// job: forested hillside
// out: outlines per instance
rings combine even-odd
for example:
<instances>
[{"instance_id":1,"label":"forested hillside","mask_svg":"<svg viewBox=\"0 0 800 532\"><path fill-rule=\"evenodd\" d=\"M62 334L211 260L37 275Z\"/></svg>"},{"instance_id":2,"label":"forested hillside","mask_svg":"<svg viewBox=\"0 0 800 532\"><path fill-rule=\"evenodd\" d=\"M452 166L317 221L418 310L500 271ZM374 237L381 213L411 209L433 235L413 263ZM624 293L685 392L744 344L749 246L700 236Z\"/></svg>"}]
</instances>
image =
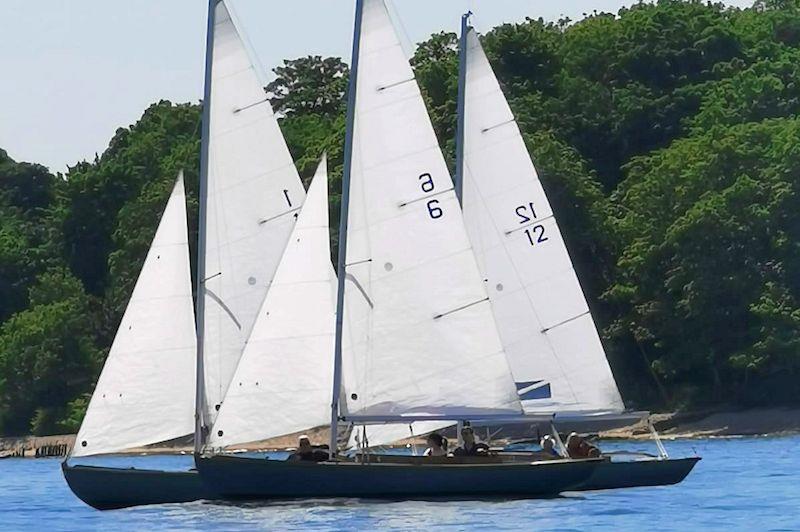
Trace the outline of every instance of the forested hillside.
<instances>
[{"instance_id":1,"label":"forested hillside","mask_svg":"<svg viewBox=\"0 0 800 532\"><path fill-rule=\"evenodd\" d=\"M518 119L575 262L627 405L638 408L680 408L689 406L786 404L800 402L800 129L800 9L796 0L759 1L752 9L736 10L717 4L663 0L656 5L643 4L612 14L594 14L578 22L529 20L494 28L482 40ZM192 228L196 227L196 185L199 162L200 107L159 101L134 126L118 130L105 152L92 162L80 162L58 177L39 165L15 162L0 150L0 434L41 433L76 430L178 170L186 169ZM338 220L347 66L338 59L310 57L286 62L268 89L302 176L309 178L320 155L326 150L332 162L331 219ZM457 77L456 35L442 33L419 45L413 61L446 157L453 160Z\"/></svg>"}]
</instances>

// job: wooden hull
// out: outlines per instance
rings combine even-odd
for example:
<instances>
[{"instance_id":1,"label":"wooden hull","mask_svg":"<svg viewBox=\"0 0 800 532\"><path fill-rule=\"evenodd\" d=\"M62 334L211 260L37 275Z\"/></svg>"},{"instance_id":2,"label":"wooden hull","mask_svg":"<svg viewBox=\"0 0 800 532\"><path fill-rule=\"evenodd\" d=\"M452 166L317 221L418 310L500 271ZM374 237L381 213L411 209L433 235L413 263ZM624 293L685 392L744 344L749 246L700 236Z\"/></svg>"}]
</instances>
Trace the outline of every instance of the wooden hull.
<instances>
[{"instance_id":1,"label":"wooden hull","mask_svg":"<svg viewBox=\"0 0 800 532\"><path fill-rule=\"evenodd\" d=\"M657 460L659 459L619 462L608 461L597 464L591 476L583 483L577 487L570 489L570 491L584 491L640 487L674 485L684 480L700 459L698 456L690 458Z\"/></svg>"},{"instance_id":2,"label":"wooden hull","mask_svg":"<svg viewBox=\"0 0 800 532\"><path fill-rule=\"evenodd\" d=\"M62 469L66 482L75 495L88 505L100 510L124 508L131 506L189 502L213 497L201 480L197 471L166 471L101 467L78 465L72 466L62 463Z\"/></svg>"},{"instance_id":3,"label":"wooden hull","mask_svg":"<svg viewBox=\"0 0 800 532\"><path fill-rule=\"evenodd\" d=\"M389 498L489 497L500 496L533 497L549 497L582 484L589 478L597 464L596 460L499 463L467 463L459 464L435 463L378 463L362 464L351 462L306 463L226 456L196 457L196 464L204 482L223 498L249 500L328 497Z\"/></svg>"}]
</instances>

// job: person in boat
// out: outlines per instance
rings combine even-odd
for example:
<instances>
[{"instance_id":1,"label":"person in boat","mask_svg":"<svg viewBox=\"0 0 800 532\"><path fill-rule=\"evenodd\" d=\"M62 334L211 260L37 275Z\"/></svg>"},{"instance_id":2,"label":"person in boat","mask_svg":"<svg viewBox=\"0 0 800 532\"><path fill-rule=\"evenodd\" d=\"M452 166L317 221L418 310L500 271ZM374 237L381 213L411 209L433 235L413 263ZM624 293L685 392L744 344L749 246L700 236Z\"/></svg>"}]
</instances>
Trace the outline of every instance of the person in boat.
<instances>
[{"instance_id":1,"label":"person in boat","mask_svg":"<svg viewBox=\"0 0 800 532\"><path fill-rule=\"evenodd\" d=\"M448 440L437 433L432 433L427 436L426 440L428 447L423 454L423 456L430 456L434 457L439 456L447 456Z\"/></svg>"},{"instance_id":2,"label":"person in boat","mask_svg":"<svg viewBox=\"0 0 800 532\"><path fill-rule=\"evenodd\" d=\"M328 453L313 448L307 435L301 435L298 439L298 448L288 459L292 461L301 461L318 462L325 461L328 457Z\"/></svg>"},{"instance_id":3,"label":"person in boat","mask_svg":"<svg viewBox=\"0 0 800 532\"><path fill-rule=\"evenodd\" d=\"M489 447L486 443L476 442L474 432L472 427L466 426L461 431L461 435L463 443L460 447L456 448L453 453L454 456L483 456L488 455Z\"/></svg>"},{"instance_id":4,"label":"person in boat","mask_svg":"<svg viewBox=\"0 0 800 532\"><path fill-rule=\"evenodd\" d=\"M557 458L561 457L559 453L556 449L554 440L551 435L546 435L540 440L540 444L543 453L549 457Z\"/></svg>"},{"instance_id":5,"label":"person in boat","mask_svg":"<svg viewBox=\"0 0 800 532\"><path fill-rule=\"evenodd\" d=\"M570 458L596 458L602 456L599 448L586 441L586 440L575 432L573 432L568 436L566 447Z\"/></svg>"}]
</instances>

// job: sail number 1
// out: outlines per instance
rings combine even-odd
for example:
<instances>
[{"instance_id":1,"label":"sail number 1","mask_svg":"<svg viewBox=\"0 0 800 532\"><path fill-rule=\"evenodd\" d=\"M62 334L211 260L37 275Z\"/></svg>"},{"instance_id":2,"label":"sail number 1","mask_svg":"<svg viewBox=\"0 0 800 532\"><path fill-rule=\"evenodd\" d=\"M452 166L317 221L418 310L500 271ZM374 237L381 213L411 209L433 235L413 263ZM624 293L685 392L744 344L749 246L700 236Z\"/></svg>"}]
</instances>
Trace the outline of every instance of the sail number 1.
<instances>
[{"instance_id":1,"label":"sail number 1","mask_svg":"<svg viewBox=\"0 0 800 532\"><path fill-rule=\"evenodd\" d=\"M539 224L536 224L531 227L527 228L523 231L532 247L549 239L545 234L545 229L543 225ZM531 201L526 205L521 205L515 208L515 213L520 219L519 223L524 224L533 221L537 218L533 203Z\"/></svg>"},{"instance_id":2,"label":"sail number 1","mask_svg":"<svg viewBox=\"0 0 800 532\"><path fill-rule=\"evenodd\" d=\"M432 219L437 219L443 216L443 212L439 205L439 199L431 199L426 203L429 215ZM429 193L434 191L435 187L431 174L427 173L423 173L419 177L421 189L424 193Z\"/></svg>"}]
</instances>

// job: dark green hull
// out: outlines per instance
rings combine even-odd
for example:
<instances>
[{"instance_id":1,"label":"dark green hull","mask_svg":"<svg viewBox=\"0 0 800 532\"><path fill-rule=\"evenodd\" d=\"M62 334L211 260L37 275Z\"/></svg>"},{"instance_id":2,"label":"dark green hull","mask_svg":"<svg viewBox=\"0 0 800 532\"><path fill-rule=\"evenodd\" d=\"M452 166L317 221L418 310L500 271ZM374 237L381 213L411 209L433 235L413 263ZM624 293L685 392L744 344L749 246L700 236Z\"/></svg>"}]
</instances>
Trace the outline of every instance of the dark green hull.
<instances>
[{"instance_id":1,"label":"dark green hull","mask_svg":"<svg viewBox=\"0 0 800 532\"><path fill-rule=\"evenodd\" d=\"M62 469L66 482L75 495L88 505L101 510L112 509L143 505L189 502L202 499L213 498L211 492L206 488L197 471L166 471L101 467L77 465L73 466L62 463Z\"/></svg>"},{"instance_id":2,"label":"dark green hull","mask_svg":"<svg viewBox=\"0 0 800 532\"><path fill-rule=\"evenodd\" d=\"M621 462L599 461L560 461L499 463L427 464L419 460L409 464L408 459L393 463L358 464L351 462L313 464L227 456L197 459L199 471L166 471L116 468L61 464L64 476L72 492L88 505L103 510L145 505L189 502L204 499L277 499L323 497L395 498L482 497L549 497L565 491L587 491L678 484L689 474L700 458Z\"/></svg>"},{"instance_id":3,"label":"dark green hull","mask_svg":"<svg viewBox=\"0 0 800 532\"><path fill-rule=\"evenodd\" d=\"M483 463L407 462L387 462L364 464L349 462L308 463L225 456L197 457L196 464L204 482L223 498L246 500L328 497L383 498L495 497L500 496L529 497L551 497L587 482L598 461L559 461L502 463L496 462Z\"/></svg>"},{"instance_id":4,"label":"dark green hull","mask_svg":"<svg viewBox=\"0 0 800 532\"><path fill-rule=\"evenodd\" d=\"M659 459L618 462L607 461L597 464L591 476L583 483L569 491L585 491L640 487L674 485L684 480L700 459L699 457L677 459Z\"/></svg>"}]
</instances>

